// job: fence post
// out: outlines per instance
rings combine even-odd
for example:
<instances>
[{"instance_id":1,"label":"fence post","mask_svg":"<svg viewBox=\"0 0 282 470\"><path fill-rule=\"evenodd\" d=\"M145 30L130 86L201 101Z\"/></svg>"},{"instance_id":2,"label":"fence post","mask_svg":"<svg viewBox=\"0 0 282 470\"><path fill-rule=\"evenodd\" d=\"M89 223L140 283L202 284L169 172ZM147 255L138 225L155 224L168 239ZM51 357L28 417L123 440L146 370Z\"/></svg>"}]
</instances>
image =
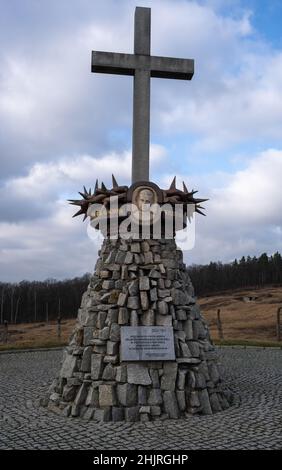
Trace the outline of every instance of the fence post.
<instances>
[{"instance_id":1,"label":"fence post","mask_svg":"<svg viewBox=\"0 0 282 470\"><path fill-rule=\"evenodd\" d=\"M276 328L277 332L277 341L280 342L281 340L281 311L282 307L278 307L277 312L277 324Z\"/></svg>"},{"instance_id":2,"label":"fence post","mask_svg":"<svg viewBox=\"0 0 282 470\"><path fill-rule=\"evenodd\" d=\"M220 309L218 309L217 312L217 325L219 338L220 340L224 340L223 330L222 325L220 314Z\"/></svg>"},{"instance_id":3,"label":"fence post","mask_svg":"<svg viewBox=\"0 0 282 470\"><path fill-rule=\"evenodd\" d=\"M61 316L58 316L57 319L57 334L59 341L61 338Z\"/></svg>"},{"instance_id":4,"label":"fence post","mask_svg":"<svg viewBox=\"0 0 282 470\"><path fill-rule=\"evenodd\" d=\"M8 341L8 321L6 320L4 320L4 342L7 343Z\"/></svg>"},{"instance_id":5,"label":"fence post","mask_svg":"<svg viewBox=\"0 0 282 470\"><path fill-rule=\"evenodd\" d=\"M46 302L46 324L48 324L49 320L49 313L48 302Z\"/></svg>"}]
</instances>

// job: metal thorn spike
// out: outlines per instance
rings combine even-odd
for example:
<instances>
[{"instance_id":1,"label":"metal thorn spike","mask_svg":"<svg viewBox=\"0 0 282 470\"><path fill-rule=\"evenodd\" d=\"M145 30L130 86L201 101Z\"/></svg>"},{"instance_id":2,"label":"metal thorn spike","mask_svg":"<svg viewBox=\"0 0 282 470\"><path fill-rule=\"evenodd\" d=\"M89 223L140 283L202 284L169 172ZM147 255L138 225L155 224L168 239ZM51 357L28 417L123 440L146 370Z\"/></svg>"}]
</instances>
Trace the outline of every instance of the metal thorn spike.
<instances>
[{"instance_id":1,"label":"metal thorn spike","mask_svg":"<svg viewBox=\"0 0 282 470\"><path fill-rule=\"evenodd\" d=\"M81 209L71 217L75 217L84 213L84 211L85 210Z\"/></svg>"},{"instance_id":2,"label":"metal thorn spike","mask_svg":"<svg viewBox=\"0 0 282 470\"><path fill-rule=\"evenodd\" d=\"M200 214L204 216L206 216L206 214L202 212L202 211L197 208L196 207L195 211Z\"/></svg>"},{"instance_id":3,"label":"metal thorn spike","mask_svg":"<svg viewBox=\"0 0 282 470\"><path fill-rule=\"evenodd\" d=\"M112 175L112 180L113 188L117 188L118 186L118 184L113 174Z\"/></svg>"},{"instance_id":4,"label":"metal thorn spike","mask_svg":"<svg viewBox=\"0 0 282 470\"><path fill-rule=\"evenodd\" d=\"M169 189L176 189L176 176L174 177Z\"/></svg>"}]
</instances>

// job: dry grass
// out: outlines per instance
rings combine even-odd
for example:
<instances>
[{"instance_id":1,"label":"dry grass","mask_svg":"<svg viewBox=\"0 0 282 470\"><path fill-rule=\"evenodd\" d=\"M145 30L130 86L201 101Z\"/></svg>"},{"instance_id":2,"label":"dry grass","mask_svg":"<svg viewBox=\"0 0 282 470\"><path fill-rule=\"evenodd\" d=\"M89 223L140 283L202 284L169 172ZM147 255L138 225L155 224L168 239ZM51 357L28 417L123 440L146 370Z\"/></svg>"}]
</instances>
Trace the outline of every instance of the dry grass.
<instances>
[{"instance_id":1,"label":"dry grass","mask_svg":"<svg viewBox=\"0 0 282 470\"><path fill-rule=\"evenodd\" d=\"M278 345L276 341L276 322L277 308L282 306L282 287L278 288L267 288L254 291L234 291L219 295L208 297L203 297L198 300L202 311L210 327L211 336L214 341L218 343L218 333L216 323L216 317L217 309L220 308L222 321L225 344L246 344L267 346ZM67 344L70 335L76 321L75 319L62 321L61 330L62 332L60 341L57 336L57 326L56 322L44 323L35 323L12 325L9 326L9 342L6 344L0 343L0 350L9 349L16 349L61 346ZM249 302L244 302L243 298L247 296L255 296L256 300Z\"/></svg>"},{"instance_id":2,"label":"dry grass","mask_svg":"<svg viewBox=\"0 0 282 470\"><path fill-rule=\"evenodd\" d=\"M277 288L267 288L251 291L239 291L217 296L199 298L199 303L204 316L208 322L212 338L216 340L219 339L216 320L217 316L217 309L221 309L221 319L223 327L224 339L229 340L259 341L270 342L276 341L276 325L277 311L278 307L282 307L282 287ZM257 299L248 303L242 299L247 296L252 296Z\"/></svg>"},{"instance_id":3,"label":"dry grass","mask_svg":"<svg viewBox=\"0 0 282 470\"><path fill-rule=\"evenodd\" d=\"M9 349L21 349L43 347L53 347L67 344L71 332L76 322L75 318L61 322L61 339L58 338L57 329L57 322L43 323L29 323L13 325L9 325L9 339L7 344L0 343L0 350Z\"/></svg>"}]
</instances>

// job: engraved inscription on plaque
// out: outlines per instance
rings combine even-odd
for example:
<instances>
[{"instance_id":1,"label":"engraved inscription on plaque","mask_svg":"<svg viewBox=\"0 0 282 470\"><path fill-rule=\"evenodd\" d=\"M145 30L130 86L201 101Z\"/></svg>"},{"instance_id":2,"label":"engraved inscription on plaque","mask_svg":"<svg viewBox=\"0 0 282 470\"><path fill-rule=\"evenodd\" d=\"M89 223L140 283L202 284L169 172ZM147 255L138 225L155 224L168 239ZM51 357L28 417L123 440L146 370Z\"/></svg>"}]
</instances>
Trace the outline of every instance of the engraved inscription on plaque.
<instances>
[{"instance_id":1,"label":"engraved inscription on plaque","mask_svg":"<svg viewBox=\"0 0 282 470\"><path fill-rule=\"evenodd\" d=\"M125 327L121 327L121 361L158 361L175 360L175 353L173 331L173 327L159 327L155 326L149 327Z\"/></svg>"}]
</instances>

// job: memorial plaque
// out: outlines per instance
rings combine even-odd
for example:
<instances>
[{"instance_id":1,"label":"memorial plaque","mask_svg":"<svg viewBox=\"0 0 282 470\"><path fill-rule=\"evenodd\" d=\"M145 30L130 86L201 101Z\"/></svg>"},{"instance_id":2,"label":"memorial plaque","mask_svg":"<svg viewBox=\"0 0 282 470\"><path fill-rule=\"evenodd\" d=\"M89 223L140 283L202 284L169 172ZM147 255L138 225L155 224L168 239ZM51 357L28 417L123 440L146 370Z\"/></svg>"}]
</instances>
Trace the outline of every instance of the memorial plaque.
<instances>
[{"instance_id":1,"label":"memorial plaque","mask_svg":"<svg viewBox=\"0 0 282 470\"><path fill-rule=\"evenodd\" d=\"M173 331L173 327L157 327L159 326L146 327L142 326L138 327L125 327L121 327L121 361L158 361L175 360L175 353Z\"/></svg>"}]
</instances>

